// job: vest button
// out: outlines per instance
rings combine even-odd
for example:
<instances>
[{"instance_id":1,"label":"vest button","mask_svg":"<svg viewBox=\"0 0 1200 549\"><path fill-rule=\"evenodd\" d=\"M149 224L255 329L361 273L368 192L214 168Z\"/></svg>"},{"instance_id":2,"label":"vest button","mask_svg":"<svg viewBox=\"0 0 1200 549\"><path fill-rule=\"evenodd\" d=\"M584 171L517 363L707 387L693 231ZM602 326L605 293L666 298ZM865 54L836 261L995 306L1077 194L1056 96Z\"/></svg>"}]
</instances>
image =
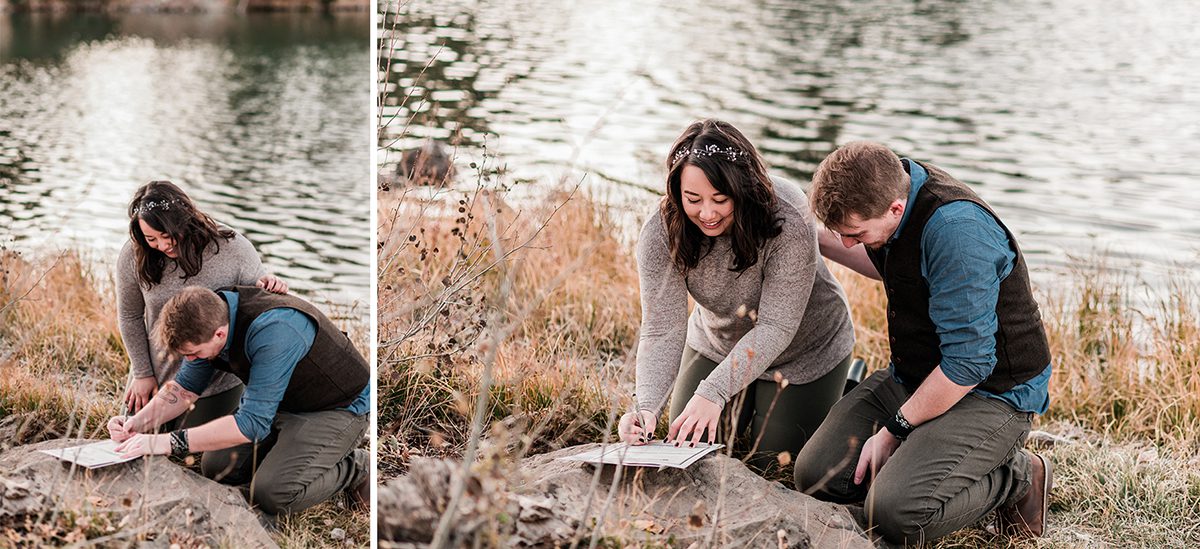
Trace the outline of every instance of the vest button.
<instances>
[{"instance_id":1,"label":"vest button","mask_svg":"<svg viewBox=\"0 0 1200 549\"><path fill-rule=\"evenodd\" d=\"M890 343L895 344L896 342L896 338L894 337L889 337L889 341Z\"/></svg>"},{"instance_id":2,"label":"vest button","mask_svg":"<svg viewBox=\"0 0 1200 549\"><path fill-rule=\"evenodd\" d=\"M895 318L896 314L894 310L889 310L888 313L888 318Z\"/></svg>"}]
</instances>

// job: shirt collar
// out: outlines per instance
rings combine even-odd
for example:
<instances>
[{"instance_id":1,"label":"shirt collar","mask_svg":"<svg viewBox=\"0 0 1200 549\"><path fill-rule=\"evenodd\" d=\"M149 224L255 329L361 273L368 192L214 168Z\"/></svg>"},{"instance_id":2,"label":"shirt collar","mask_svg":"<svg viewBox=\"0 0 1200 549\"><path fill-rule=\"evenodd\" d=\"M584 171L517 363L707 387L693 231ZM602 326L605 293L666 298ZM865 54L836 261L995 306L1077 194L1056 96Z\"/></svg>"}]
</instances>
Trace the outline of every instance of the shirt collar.
<instances>
[{"instance_id":1,"label":"shirt collar","mask_svg":"<svg viewBox=\"0 0 1200 549\"><path fill-rule=\"evenodd\" d=\"M229 321L226 341L220 355L224 359L228 361L230 347L234 334L234 329L239 298L237 292L221 291L217 293L225 299L228 306L229 314Z\"/></svg>"},{"instance_id":2,"label":"shirt collar","mask_svg":"<svg viewBox=\"0 0 1200 549\"><path fill-rule=\"evenodd\" d=\"M895 231L889 238L887 242L890 245L893 241L897 239L904 227L911 211L911 207L915 202L917 194L927 179L927 173L925 169L917 163L907 158L902 158L901 161L905 171L909 173L911 182L910 191L908 196L904 213Z\"/></svg>"}]
</instances>

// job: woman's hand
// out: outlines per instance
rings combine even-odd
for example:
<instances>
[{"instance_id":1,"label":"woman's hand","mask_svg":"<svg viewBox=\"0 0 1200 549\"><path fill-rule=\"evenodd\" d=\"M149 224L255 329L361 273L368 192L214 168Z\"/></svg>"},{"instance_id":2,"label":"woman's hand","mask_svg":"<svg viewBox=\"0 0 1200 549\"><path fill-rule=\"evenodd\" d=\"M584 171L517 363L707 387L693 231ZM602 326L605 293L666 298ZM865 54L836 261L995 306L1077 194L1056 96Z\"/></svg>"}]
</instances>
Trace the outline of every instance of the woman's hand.
<instances>
[{"instance_id":1,"label":"woman's hand","mask_svg":"<svg viewBox=\"0 0 1200 549\"><path fill-rule=\"evenodd\" d=\"M621 417L619 424L619 436L621 441L633 445L643 445L653 438L656 426L657 419L651 411L641 410L637 412L628 412Z\"/></svg>"},{"instance_id":2,"label":"woman's hand","mask_svg":"<svg viewBox=\"0 0 1200 549\"><path fill-rule=\"evenodd\" d=\"M107 424L108 431L112 440L119 443L125 441L135 434L128 429L125 424L128 418L127 416L115 416L110 419Z\"/></svg>"},{"instance_id":3,"label":"woman's hand","mask_svg":"<svg viewBox=\"0 0 1200 549\"><path fill-rule=\"evenodd\" d=\"M114 451L124 457L138 457L148 455L168 455L171 451L170 434L136 434L116 447Z\"/></svg>"},{"instance_id":4,"label":"woman's hand","mask_svg":"<svg viewBox=\"0 0 1200 549\"><path fill-rule=\"evenodd\" d=\"M286 294L288 290L288 286L285 282L271 274L266 274L257 281L256 286L272 293L281 294Z\"/></svg>"},{"instance_id":5,"label":"woman's hand","mask_svg":"<svg viewBox=\"0 0 1200 549\"><path fill-rule=\"evenodd\" d=\"M694 446L702 439L704 432L708 432L707 440L711 443L715 442L722 406L711 401L699 395L695 395L689 400L682 413L671 423L666 442L674 442L677 447L691 436L690 446Z\"/></svg>"},{"instance_id":6,"label":"woman's hand","mask_svg":"<svg viewBox=\"0 0 1200 549\"><path fill-rule=\"evenodd\" d=\"M132 384L127 388L124 400L131 414L138 412L143 408L158 391L157 379L153 376L142 378L136 378Z\"/></svg>"}]
</instances>

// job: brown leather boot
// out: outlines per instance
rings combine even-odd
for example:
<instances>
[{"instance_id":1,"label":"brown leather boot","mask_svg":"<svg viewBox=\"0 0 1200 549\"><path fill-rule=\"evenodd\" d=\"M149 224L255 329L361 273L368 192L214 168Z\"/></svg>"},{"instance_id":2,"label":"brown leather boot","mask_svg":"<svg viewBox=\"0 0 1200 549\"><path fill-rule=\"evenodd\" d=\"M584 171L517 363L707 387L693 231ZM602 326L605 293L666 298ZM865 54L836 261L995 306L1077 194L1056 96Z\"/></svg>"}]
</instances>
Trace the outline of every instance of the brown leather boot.
<instances>
[{"instance_id":1,"label":"brown leather boot","mask_svg":"<svg viewBox=\"0 0 1200 549\"><path fill-rule=\"evenodd\" d=\"M997 512L999 530L1009 535L1040 537L1044 534L1053 475L1052 466L1048 459L1038 454L1021 450L1029 455L1031 464L1031 485L1027 493L1015 504L1001 508Z\"/></svg>"},{"instance_id":2,"label":"brown leather boot","mask_svg":"<svg viewBox=\"0 0 1200 549\"><path fill-rule=\"evenodd\" d=\"M349 502L349 508L353 510L369 510L370 504L370 479L369 475L364 475L364 479L352 488L346 490Z\"/></svg>"}]
</instances>

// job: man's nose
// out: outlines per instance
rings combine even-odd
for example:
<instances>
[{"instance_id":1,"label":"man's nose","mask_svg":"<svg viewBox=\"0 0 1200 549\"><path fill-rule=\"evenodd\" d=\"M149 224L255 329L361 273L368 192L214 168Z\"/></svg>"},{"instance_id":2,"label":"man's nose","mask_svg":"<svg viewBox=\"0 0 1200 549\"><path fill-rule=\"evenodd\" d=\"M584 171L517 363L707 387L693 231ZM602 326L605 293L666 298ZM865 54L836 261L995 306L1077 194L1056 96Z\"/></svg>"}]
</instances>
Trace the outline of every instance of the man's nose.
<instances>
[{"instance_id":1,"label":"man's nose","mask_svg":"<svg viewBox=\"0 0 1200 549\"><path fill-rule=\"evenodd\" d=\"M857 239L850 237L845 236L841 236L841 240L843 245L847 248L851 248L859 243Z\"/></svg>"}]
</instances>

